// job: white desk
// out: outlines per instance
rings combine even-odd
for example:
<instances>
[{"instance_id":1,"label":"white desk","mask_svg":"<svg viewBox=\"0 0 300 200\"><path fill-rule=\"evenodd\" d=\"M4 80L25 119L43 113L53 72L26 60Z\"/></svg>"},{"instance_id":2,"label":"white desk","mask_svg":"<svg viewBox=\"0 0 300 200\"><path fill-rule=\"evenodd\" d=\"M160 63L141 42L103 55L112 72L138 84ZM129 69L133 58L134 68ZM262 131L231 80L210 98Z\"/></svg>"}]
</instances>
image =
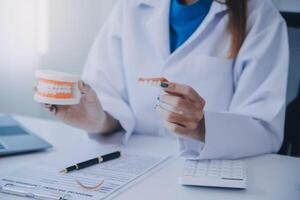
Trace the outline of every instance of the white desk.
<instances>
[{"instance_id":1,"label":"white desk","mask_svg":"<svg viewBox=\"0 0 300 200\"><path fill-rule=\"evenodd\" d=\"M168 199L177 200L186 200L201 199L205 200L226 199L233 200L237 199L262 200L281 200L285 199L292 200L300 200L300 159L276 155L266 155L246 160L247 166L248 186L248 190L238 190L211 188L189 187L178 185L178 177L182 171L183 159L177 159L165 166L155 173L119 195L114 199L121 200L141 200L148 200L159 199L164 200ZM85 133L81 131L56 122L42 120L22 117L17 117L17 119L30 129L54 145L52 150L44 152L0 158L0 176L4 175L18 168L18 164L35 161L46 158L53 159L59 156L66 155L85 158L95 154L105 147L94 140L89 139ZM176 154L177 146L176 141L164 138L160 138L144 136L133 136L129 142L129 146L143 150L166 151L170 153ZM6 195L0 194L0 200L12 200L25 199ZM114 143L115 139L109 138L102 140L101 144Z\"/></svg>"}]
</instances>

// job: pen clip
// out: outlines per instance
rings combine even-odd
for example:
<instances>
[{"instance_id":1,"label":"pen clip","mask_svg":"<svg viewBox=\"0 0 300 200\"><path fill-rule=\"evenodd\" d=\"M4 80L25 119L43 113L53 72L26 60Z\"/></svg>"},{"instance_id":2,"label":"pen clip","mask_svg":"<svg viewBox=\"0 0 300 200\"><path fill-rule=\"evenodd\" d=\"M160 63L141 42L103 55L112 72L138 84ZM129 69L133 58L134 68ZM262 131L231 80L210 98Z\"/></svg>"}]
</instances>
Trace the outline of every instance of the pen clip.
<instances>
[{"instance_id":1,"label":"pen clip","mask_svg":"<svg viewBox=\"0 0 300 200\"><path fill-rule=\"evenodd\" d=\"M64 194L63 196L52 194L44 194L37 191L36 191L38 187L36 186L32 186L34 187L16 185L8 183L0 187L0 192L11 195L26 197L39 200L71 200L72 198L72 196L68 194Z\"/></svg>"}]
</instances>

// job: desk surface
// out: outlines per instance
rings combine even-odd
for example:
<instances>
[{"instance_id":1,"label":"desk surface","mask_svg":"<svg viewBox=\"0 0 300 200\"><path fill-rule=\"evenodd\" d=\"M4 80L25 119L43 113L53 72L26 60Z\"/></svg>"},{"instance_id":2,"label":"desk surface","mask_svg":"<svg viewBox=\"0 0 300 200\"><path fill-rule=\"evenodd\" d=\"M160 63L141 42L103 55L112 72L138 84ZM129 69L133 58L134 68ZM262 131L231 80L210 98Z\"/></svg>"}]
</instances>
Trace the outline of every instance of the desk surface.
<instances>
[{"instance_id":1,"label":"desk surface","mask_svg":"<svg viewBox=\"0 0 300 200\"><path fill-rule=\"evenodd\" d=\"M300 200L300 159L285 156L275 155L265 155L263 156L246 159L247 168L248 186L248 190L239 190L212 188L190 187L178 185L178 178L181 172L183 164L183 159L176 159L163 167L134 186L120 194L115 199L119 200L138 199L148 200L159 199L165 200L166 199L178 200L187 199L191 200L202 199L208 200L213 199L228 199L233 200L237 199L262 200L280 200L284 199L295 200ZM75 156L73 152L80 148L80 155L75 155L85 158L94 154L106 148L104 144L121 145L118 142L119 134L109 138L101 138L101 140L92 140L82 131L56 122L30 118L22 117L16 117L22 124L54 145L53 149L49 151L37 153L0 158L0 177L18 168L18 164L23 164L47 158L54 158L60 155L64 155ZM172 154L176 154L177 150L177 144L175 140L156 137L142 136L134 135L127 146L147 151L166 152ZM0 194L0 199L12 200L25 199Z\"/></svg>"}]
</instances>

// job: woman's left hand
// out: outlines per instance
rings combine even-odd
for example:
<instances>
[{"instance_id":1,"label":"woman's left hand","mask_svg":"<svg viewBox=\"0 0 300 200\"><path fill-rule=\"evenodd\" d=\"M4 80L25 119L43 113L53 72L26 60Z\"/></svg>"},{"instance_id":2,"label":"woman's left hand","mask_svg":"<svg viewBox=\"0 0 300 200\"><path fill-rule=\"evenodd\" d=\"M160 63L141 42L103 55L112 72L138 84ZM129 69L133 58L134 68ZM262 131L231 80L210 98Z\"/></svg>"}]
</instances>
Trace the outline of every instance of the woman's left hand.
<instances>
[{"instance_id":1,"label":"woman's left hand","mask_svg":"<svg viewBox=\"0 0 300 200\"><path fill-rule=\"evenodd\" d=\"M164 104L168 104L173 109L169 110L165 109L160 105L155 108L162 116L165 120L165 126L166 128L182 137L186 137L198 140L204 142L205 138L204 111L205 101L194 89L189 86L184 85L175 83L166 82L161 83L161 88L167 93L160 97L160 101Z\"/></svg>"}]
</instances>

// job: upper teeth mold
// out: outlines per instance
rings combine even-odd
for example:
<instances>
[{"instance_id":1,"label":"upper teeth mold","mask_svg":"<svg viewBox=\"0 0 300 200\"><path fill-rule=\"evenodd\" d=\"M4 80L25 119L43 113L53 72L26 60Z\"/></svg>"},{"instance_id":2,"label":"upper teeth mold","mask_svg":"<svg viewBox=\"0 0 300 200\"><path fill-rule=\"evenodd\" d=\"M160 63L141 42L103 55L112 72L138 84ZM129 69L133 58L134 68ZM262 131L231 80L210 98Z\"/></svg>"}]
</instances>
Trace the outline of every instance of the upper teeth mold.
<instances>
[{"instance_id":1,"label":"upper teeth mold","mask_svg":"<svg viewBox=\"0 0 300 200\"><path fill-rule=\"evenodd\" d=\"M140 78L138 79L139 83L143 84L147 84L153 86L159 87L161 83L166 82L168 82L168 80L164 78Z\"/></svg>"}]
</instances>

